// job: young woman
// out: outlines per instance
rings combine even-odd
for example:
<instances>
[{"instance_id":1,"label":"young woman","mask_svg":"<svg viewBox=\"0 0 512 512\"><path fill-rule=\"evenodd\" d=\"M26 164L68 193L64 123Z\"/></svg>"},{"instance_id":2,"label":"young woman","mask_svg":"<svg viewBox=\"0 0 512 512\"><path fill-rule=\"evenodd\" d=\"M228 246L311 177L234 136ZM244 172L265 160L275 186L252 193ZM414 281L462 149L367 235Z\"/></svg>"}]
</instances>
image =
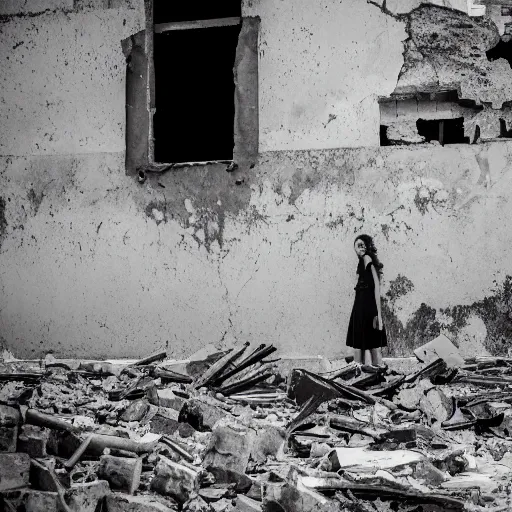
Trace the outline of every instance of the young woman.
<instances>
[{"instance_id":1,"label":"young woman","mask_svg":"<svg viewBox=\"0 0 512 512\"><path fill-rule=\"evenodd\" d=\"M355 239L354 248L359 260L357 269L358 279L355 289L356 293L347 334L346 344L354 349L354 358L357 363L364 365L363 369L370 371L377 371L387 369L382 360L382 347L387 346L387 339L382 319L380 291L380 279L383 267L377 256L377 251L372 238L368 235L362 234ZM365 356L369 352L371 359L371 364L365 364Z\"/></svg>"}]
</instances>

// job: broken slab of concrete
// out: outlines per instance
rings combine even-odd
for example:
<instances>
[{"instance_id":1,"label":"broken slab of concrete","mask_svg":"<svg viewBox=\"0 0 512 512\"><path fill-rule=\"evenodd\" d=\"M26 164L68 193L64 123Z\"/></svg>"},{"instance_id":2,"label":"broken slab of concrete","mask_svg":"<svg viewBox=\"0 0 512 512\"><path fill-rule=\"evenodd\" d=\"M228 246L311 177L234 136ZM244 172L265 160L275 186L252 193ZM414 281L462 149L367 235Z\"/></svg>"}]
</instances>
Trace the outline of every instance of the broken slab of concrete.
<instances>
[{"instance_id":1,"label":"broken slab of concrete","mask_svg":"<svg viewBox=\"0 0 512 512\"><path fill-rule=\"evenodd\" d=\"M427 364L431 363L440 358L444 360L449 368L458 368L463 366L465 362L455 346L445 335L441 334L438 337L431 341L414 350L414 353L419 360L424 363Z\"/></svg>"},{"instance_id":2,"label":"broken slab of concrete","mask_svg":"<svg viewBox=\"0 0 512 512\"><path fill-rule=\"evenodd\" d=\"M0 453L0 491L19 488L29 485L30 458L26 453Z\"/></svg>"},{"instance_id":3,"label":"broken slab of concrete","mask_svg":"<svg viewBox=\"0 0 512 512\"><path fill-rule=\"evenodd\" d=\"M188 400L175 394L172 389L168 388L160 389L157 390L159 405L160 407L169 408L177 411L181 410L183 406Z\"/></svg>"},{"instance_id":4,"label":"broken slab of concrete","mask_svg":"<svg viewBox=\"0 0 512 512\"><path fill-rule=\"evenodd\" d=\"M70 488L66 491L66 501L71 509L83 512L96 512L100 503L110 494L110 488L108 482L104 480L97 480L93 482L83 483L73 483Z\"/></svg>"},{"instance_id":5,"label":"broken slab of concrete","mask_svg":"<svg viewBox=\"0 0 512 512\"><path fill-rule=\"evenodd\" d=\"M231 414L219 407L206 402L205 400L199 399L191 399L184 404L179 414L178 421L180 422L187 423L200 432L211 431L216 423L227 416L229 416L234 420Z\"/></svg>"},{"instance_id":6,"label":"broken slab of concrete","mask_svg":"<svg viewBox=\"0 0 512 512\"><path fill-rule=\"evenodd\" d=\"M33 458L43 458L47 456L47 445L49 437L49 431L46 429L30 425L23 425L18 440L18 451L26 453Z\"/></svg>"},{"instance_id":7,"label":"broken slab of concrete","mask_svg":"<svg viewBox=\"0 0 512 512\"><path fill-rule=\"evenodd\" d=\"M367 473L379 470L389 470L414 465L425 460L425 456L420 453L409 450L379 451L372 451L361 448L352 448L336 447L329 456L333 472L342 469L353 472Z\"/></svg>"},{"instance_id":8,"label":"broken slab of concrete","mask_svg":"<svg viewBox=\"0 0 512 512\"><path fill-rule=\"evenodd\" d=\"M302 512L339 512L339 508L338 503L325 497L320 493L312 489L305 487L299 479L296 486L291 483L279 484L266 484L264 488L263 511Z\"/></svg>"},{"instance_id":9,"label":"broken slab of concrete","mask_svg":"<svg viewBox=\"0 0 512 512\"><path fill-rule=\"evenodd\" d=\"M175 512L176 509L169 506L161 502L157 497L151 496L130 496L119 493L113 493L106 497L106 504L108 512Z\"/></svg>"},{"instance_id":10,"label":"broken slab of concrete","mask_svg":"<svg viewBox=\"0 0 512 512\"><path fill-rule=\"evenodd\" d=\"M160 454L160 459L155 469L155 475L151 483L151 489L165 496L170 496L180 503L185 503L190 497L191 493L196 491L199 486L199 472L194 470L187 466L177 463Z\"/></svg>"},{"instance_id":11,"label":"broken slab of concrete","mask_svg":"<svg viewBox=\"0 0 512 512\"><path fill-rule=\"evenodd\" d=\"M16 450L19 425L21 421L21 417L19 411L12 407L4 405L0 405L0 452L15 452Z\"/></svg>"},{"instance_id":12,"label":"broken slab of concrete","mask_svg":"<svg viewBox=\"0 0 512 512\"><path fill-rule=\"evenodd\" d=\"M262 512L262 504L259 502L244 495L239 494L236 499L235 507L233 512Z\"/></svg>"},{"instance_id":13,"label":"broken slab of concrete","mask_svg":"<svg viewBox=\"0 0 512 512\"><path fill-rule=\"evenodd\" d=\"M258 463L265 463L268 456L276 458L282 458L284 452L284 448L286 440L286 434L285 429L271 424L260 425L261 428L258 428L255 433L251 450L251 459Z\"/></svg>"},{"instance_id":14,"label":"broken slab of concrete","mask_svg":"<svg viewBox=\"0 0 512 512\"><path fill-rule=\"evenodd\" d=\"M252 483L245 473L251 452L254 444L255 432L254 430L238 423L233 422L230 420L222 420L215 426L210 443L210 447L204 458L203 464L207 470L211 472L215 477L217 482L230 483L236 483L239 489L248 489Z\"/></svg>"}]
</instances>

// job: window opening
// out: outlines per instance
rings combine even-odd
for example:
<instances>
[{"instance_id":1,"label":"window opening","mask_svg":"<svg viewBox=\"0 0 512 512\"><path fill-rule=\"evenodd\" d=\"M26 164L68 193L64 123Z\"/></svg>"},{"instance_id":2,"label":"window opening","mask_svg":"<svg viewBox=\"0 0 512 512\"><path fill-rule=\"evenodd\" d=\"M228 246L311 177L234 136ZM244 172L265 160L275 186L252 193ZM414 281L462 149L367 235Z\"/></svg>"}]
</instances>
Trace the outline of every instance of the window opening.
<instances>
[{"instance_id":1,"label":"window opening","mask_svg":"<svg viewBox=\"0 0 512 512\"><path fill-rule=\"evenodd\" d=\"M201 1L197 3L176 6L175 2L161 0L154 3L154 65L155 87L155 113L153 118L154 160L159 163L170 163L200 161L229 160L233 158L234 139L235 89L233 70L241 23L241 12L240 1L226 0L222 2Z\"/></svg>"},{"instance_id":2,"label":"window opening","mask_svg":"<svg viewBox=\"0 0 512 512\"><path fill-rule=\"evenodd\" d=\"M442 145L460 143L469 143L469 137L465 137L464 132L464 117L453 119L440 119L430 120L418 119L416 124L419 135L425 138L426 142L437 141Z\"/></svg>"},{"instance_id":3,"label":"window opening","mask_svg":"<svg viewBox=\"0 0 512 512\"><path fill-rule=\"evenodd\" d=\"M470 143L470 137L463 131L469 129L465 119L471 119L484 108L481 105L477 106L471 101L458 100L457 90L449 90L432 93L419 92L412 96L400 96L380 99L380 146L420 144L437 141L442 145L460 143Z\"/></svg>"}]
</instances>

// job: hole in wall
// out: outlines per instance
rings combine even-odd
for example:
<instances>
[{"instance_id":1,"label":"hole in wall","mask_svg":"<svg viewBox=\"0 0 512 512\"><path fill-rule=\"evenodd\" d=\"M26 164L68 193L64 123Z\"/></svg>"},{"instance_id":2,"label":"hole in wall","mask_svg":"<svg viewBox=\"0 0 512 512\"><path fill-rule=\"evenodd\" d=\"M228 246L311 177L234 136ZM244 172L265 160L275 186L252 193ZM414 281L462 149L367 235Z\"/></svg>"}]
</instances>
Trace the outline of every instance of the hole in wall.
<instances>
[{"instance_id":1,"label":"hole in wall","mask_svg":"<svg viewBox=\"0 0 512 512\"><path fill-rule=\"evenodd\" d=\"M503 40L501 38L497 45L486 52L487 60L492 61L502 58L508 61L509 64L512 68L512 39L506 42Z\"/></svg>"},{"instance_id":2,"label":"hole in wall","mask_svg":"<svg viewBox=\"0 0 512 512\"><path fill-rule=\"evenodd\" d=\"M500 127L500 138L512 138L512 129L507 129L507 124L505 119L501 118L499 119Z\"/></svg>"},{"instance_id":3,"label":"hole in wall","mask_svg":"<svg viewBox=\"0 0 512 512\"><path fill-rule=\"evenodd\" d=\"M436 119L430 120L418 119L416 123L418 132L419 135L425 138L426 142L438 141L442 145L460 143L465 143L469 144L469 137L464 136L464 117L453 119Z\"/></svg>"},{"instance_id":4,"label":"hole in wall","mask_svg":"<svg viewBox=\"0 0 512 512\"><path fill-rule=\"evenodd\" d=\"M465 125L465 119L470 119L483 109L483 105L477 105L471 100L459 100L457 90L446 90L433 92L418 92L410 96L395 96L379 99L380 115L380 146L420 144L437 141L442 145L460 143L470 143L470 138L464 133Z\"/></svg>"},{"instance_id":5,"label":"hole in wall","mask_svg":"<svg viewBox=\"0 0 512 512\"><path fill-rule=\"evenodd\" d=\"M384 125L380 125L380 146L388 146L392 145L388 138L387 134L388 126Z\"/></svg>"}]
</instances>

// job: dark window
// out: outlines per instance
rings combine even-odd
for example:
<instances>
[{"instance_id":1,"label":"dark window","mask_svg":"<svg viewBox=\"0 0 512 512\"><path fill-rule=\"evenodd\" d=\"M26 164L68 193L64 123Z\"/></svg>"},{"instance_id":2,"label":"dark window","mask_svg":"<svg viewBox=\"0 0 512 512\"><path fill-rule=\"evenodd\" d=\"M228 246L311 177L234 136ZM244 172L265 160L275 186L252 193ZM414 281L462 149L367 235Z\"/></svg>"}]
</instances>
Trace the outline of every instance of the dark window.
<instances>
[{"instance_id":1,"label":"dark window","mask_svg":"<svg viewBox=\"0 0 512 512\"><path fill-rule=\"evenodd\" d=\"M233 68L240 29L240 25L181 30L171 30L154 34L155 92L154 139L155 161L166 163L215 160L229 160L233 158L234 135L234 93Z\"/></svg>"},{"instance_id":2,"label":"dark window","mask_svg":"<svg viewBox=\"0 0 512 512\"><path fill-rule=\"evenodd\" d=\"M219 2L200 0L192 4L167 0L145 1L146 19L145 29L121 42L126 59L126 169L128 174L135 175L144 170L164 171L170 168L169 163L188 165L192 163L233 160L237 168L250 168L256 161L258 154L259 114L258 101L258 53L259 17L241 17L241 0L223 0Z\"/></svg>"},{"instance_id":3,"label":"dark window","mask_svg":"<svg viewBox=\"0 0 512 512\"><path fill-rule=\"evenodd\" d=\"M154 4L153 19L155 24L171 22L175 22L199 20L205 20L218 18L241 17L241 0L223 0L219 1L209 0L196 0L193 2L170 0L155 0Z\"/></svg>"},{"instance_id":4,"label":"dark window","mask_svg":"<svg viewBox=\"0 0 512 512\"><path fill-rule=\"evenodd\" d=\"M469 137L465 137L464 132L464 117L453 119L428 120L418 119L416 125L417 123L418 134L423 137L424 137L427 142L435 141L439 141L441 145L460 143L469 143Z\"/></svg>"}]
</instances>

